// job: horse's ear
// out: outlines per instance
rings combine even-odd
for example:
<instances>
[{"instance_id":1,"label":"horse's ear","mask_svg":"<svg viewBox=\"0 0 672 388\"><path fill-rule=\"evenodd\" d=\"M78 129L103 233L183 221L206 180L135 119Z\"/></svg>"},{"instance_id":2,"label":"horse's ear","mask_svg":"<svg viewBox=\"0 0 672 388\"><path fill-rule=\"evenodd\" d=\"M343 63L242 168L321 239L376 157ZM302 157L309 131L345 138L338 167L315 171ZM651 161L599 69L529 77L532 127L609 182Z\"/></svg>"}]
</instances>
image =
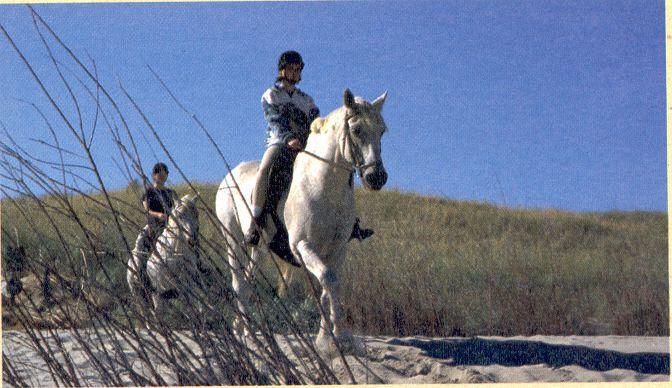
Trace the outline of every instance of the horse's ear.
<instances>
[{"instance_id":1,"label":"horse's ear","mask_svg":"<svg viewBox=\"0 0 672 388\"><path fill-rule=\"evenodd\" d=\"M319 117L317 117L311 124L310 128L312 133L320 133L325 121L323 118Z\"/></svg>"},{"instance_id":2,"label":"horse's ear","mask_svg":"<svg viewBox=\"0 0 672 388\"><path fill-rule=\"evenodd\" d=\"M351 108L351 109L355 107L355 101L354 96L351 91L347 88L346 88L344 92L344 104L347 108Z\"/></svg>"},{"instance_id":3,"label":"horse's ear","mask_svg":"<svg viewBox=\"0 0 672 388\"><path fill-rule=\"evenodd\" d=\"M377 98L372 102L372 106L380 113L382 110L383 105L387 96L387 91L385 91L382 95Z\"/></svg>"},{"instance_id":4,"label":"horse's ear","mask_svg":"<svg viewBox=\"0 0 672 388\"><path fill-rule=\"evenodd\" d=\"M194 194L196 195L190 195L187 201L187 202L189 205L190 206L194 206L199 195L199 193Z\"/></svg>"}]
</instances>

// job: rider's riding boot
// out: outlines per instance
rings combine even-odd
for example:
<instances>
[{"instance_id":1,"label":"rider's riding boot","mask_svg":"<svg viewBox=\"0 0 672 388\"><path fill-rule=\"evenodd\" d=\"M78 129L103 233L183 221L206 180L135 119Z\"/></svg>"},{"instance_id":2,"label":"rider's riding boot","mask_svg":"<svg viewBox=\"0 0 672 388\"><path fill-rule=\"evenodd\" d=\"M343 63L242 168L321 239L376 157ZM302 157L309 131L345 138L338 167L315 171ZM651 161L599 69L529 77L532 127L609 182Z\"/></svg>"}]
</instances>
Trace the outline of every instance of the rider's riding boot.
<instances>
[{"instance_id":1,"label":"rider's riding boot","mask_svg":"<svg viewBox=\"0 0 672 388\"><path fill-rule=\"evenodd\" d=\"M370 237L375 233L372 229L361 229L359 225L360 220L357 217L350 237L350 240L355 239L357 239L361 241Z\"/></svg>"},{"instance_id":2,"label":"rider's riding boot","mask_svg":"<svg viewBox=\"0 0 672 388\"><path fill-rule=\"evenodd\" d=\"M293 254L290 249L289 244L288 235L286 231L282 230L278 230L271 241L268 246L271 251L277 255L282 259L292 265L296 267L301 267L301 264Z\"/></svg>"},{"instance_id":3,"label":"rider's riding boot","mask_svg":"<svg viewBox=\"0 0 672 388\"><path fill-rule=\"evenodd\" d=\"M145 250L135 250L134 253L138 256L139 260L140 267L136 269L138 273L138 278L145 292L154 292L155 289L151 281L147 272L147 263L152 251L151 246Z\"/></svg>"},{"instance_id":4,"label":"rider's riding boot","mask_svg":"<svg viewBox=\"0 0 672 388\"><path fill-rule=\"evenodd\" d=\"M246 233L245 232L244 240L246 244L254 246L258 245L260 239L261 233L265 219L265 215L260 215L262 216L253 217L250 223L250 226Z\"/></svg>"}]
</instances>

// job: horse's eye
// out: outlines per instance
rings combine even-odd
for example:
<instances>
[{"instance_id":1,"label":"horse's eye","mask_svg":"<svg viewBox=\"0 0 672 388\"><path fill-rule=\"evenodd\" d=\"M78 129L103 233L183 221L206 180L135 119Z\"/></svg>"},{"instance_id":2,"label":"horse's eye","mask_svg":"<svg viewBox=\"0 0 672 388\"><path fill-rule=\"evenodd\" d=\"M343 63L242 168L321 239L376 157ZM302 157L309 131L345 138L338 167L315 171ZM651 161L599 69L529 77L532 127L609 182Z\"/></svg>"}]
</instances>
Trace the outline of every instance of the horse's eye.
<instances>
[{"instance_id":1,"label":"horse's eye","mask_svg":"<svg viewBox=\"0 0 672 388\"><path fill-rule=\"evenodd\" d=\"M355 136L359 136L361 133L361 128L360 126L356 126L352 128L352 132Z\"/></svg>"}]
</instances>

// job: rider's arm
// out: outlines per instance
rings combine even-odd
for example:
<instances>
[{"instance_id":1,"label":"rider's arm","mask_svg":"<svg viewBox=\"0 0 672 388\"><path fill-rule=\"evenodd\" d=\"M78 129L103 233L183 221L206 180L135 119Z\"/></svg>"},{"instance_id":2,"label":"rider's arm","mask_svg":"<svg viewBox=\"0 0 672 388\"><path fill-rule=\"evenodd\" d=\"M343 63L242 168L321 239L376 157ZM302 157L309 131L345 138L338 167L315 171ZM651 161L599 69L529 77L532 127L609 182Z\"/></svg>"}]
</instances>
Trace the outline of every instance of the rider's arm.
<instances>
[{"instance_id":1,"label":"rider's arm","mask_svg":"<svg viewBox=\"0 0 672 388\"><path fill-rule=\"evenodd\" d=\"M149 209L149 206L147 200L143 200L143 205L145 209L146 212L152 217L158 219L164 219L165 217L164 213L153 211Z\"/></svg>"},{"instance_id":2,"label":"rider's arm","mask_svg":"<svg viewBox=\"0 0 672 388\"><path fill-rule=\"evenodd\" d=\"M305 144L310 133L310 128L312 123L315 119L319 117L319 108L315 104L312 98L306 94L303 94L305 97L303 111L300 116L301 116L300 124L298 128L294 128L294 132L298 135L296 138L296 142L299 142L293 148L297 150L305 147Z\"/></svg>"},{"instance_id":3,"label":"rider's arm","mask_svg":"<svg viewBox=\"0 0 672 388\"><path fill-rule=\"evenodd\" d=\"M169 189L169 194L172 200L172 207L166 212L168 213L172 213L172 210L174 210L180 200L180 199L176 191Z\"/></svg>"},{"instance_id":4,"label":"rider's arm","mask_svg":"<svg viewBox=\"0 0 672 388\"><path fill-rule=\"evenodd\" d=\"M320 112L318 107L316 105L311 97L309 97L308 100L309 107L308 122L308 128L310 128L310 126L315 119L319 117Z\"/></svg>"},{"instance_id":5,"label":"rider's arm","mask_svg":"<svg viewBox=\"0 0 672 388\"><path fill-rule=\"evenodd\" d=\"M169 191L173 201L173 208L175 205L180 199L176 191L175 191L171 189Z\"/></svg>"}]
</instances>

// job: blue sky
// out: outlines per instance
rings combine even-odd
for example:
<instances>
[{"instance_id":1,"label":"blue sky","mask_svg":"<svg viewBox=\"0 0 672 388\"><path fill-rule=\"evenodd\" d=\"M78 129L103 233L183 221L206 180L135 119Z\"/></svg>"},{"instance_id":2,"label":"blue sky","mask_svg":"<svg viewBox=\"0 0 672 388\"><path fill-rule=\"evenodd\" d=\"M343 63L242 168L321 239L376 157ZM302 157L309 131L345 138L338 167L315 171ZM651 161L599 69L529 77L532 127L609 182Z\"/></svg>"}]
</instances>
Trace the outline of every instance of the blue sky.
<instances>
[{"instance_id":1,"label":"blue sky","mask_svg":"<svg viewBox=\"0 0 672 388\"><path fill-rule=\"evenodd\" d=\"M667 210L666 167L664 5L662 1L428 1L420 2L240 3L39 5L34 7L81 58L94 57L103 84L113 92L135 131L147 169L163 155L116 85L120 79L147 114L188 176L199 181L218 182L227 171L201 131L168 99L145 65L150 64L211 131L231 164L261 157L264 148L265 128L259 97L274 81L278 54L290 48L302 52L306 65L300 87L313 96L324 115L340 105L345 87L370 100L389 90L383 114L389 129L383 140L383 157L390 176L387 187L463 200L483 201L511 207L556 208L580 211L631 210ZM18 100L29 100L48 110L48 102L4 37L0 45L0 119L17 140L35 152L56 159L56 155L28 138L50 139L49 133L32 108ZM77 116L56 76L24 6L1 5L0 21L73 118ZM124 187L127 181L112 159L116 154L106 127L98 126L93 150L110 187ZM77 149L61 122L49 113L68 148ZM91 127L95 111L91 103L84 103L84 123ZM181 181L175 172L170 177L173 184Z\"/></svg>"}]
</instances>

